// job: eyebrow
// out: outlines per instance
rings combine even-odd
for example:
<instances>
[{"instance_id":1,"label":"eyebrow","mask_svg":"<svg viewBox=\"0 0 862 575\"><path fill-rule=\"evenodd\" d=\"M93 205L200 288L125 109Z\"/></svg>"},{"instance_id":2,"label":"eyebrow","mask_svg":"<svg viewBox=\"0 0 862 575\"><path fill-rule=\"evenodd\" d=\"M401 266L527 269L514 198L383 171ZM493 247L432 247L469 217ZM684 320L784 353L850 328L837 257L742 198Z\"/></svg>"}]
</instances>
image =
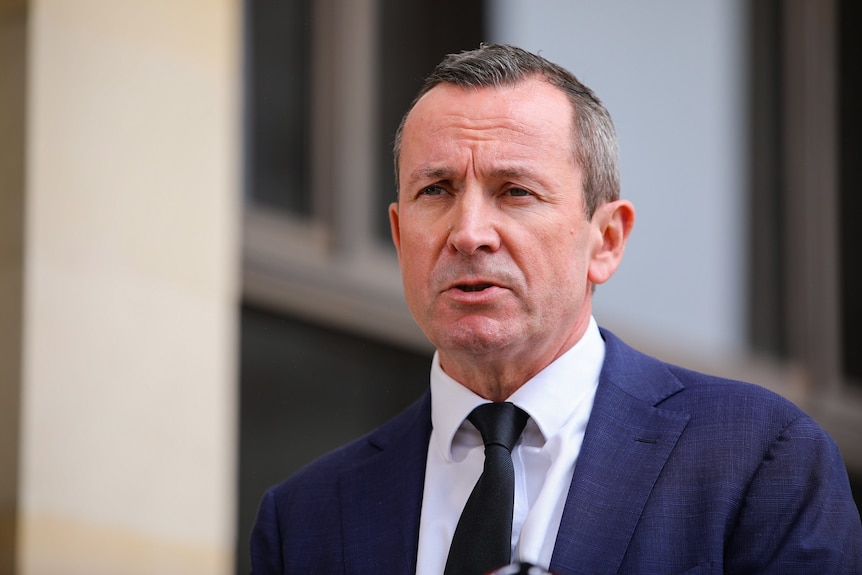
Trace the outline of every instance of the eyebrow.
<instances>
[{"instance_id":1,"label":"eyebrow","mask_svg":"<svg viewBox=\"0 0 862 575\"><path fill-rule=\"evenodd\" d=\"M496 179L529 179L534 180L536 179L533 171L523 166L514 165L512 166L505 166L493 169L490 172L490 176Z\"/></svg>"},{"instance_id":2,"label":"eyebrow","mask_svg":"<svg viewBox=\"0 0 862 575\"><path fill-rule=\"evenodd\" d=\"M456 172L450 168L441 166L423 165L412 171L408 180L410 182L414 182L422 180L448 180L453 178Z\"/></svg>"}]
</instances>

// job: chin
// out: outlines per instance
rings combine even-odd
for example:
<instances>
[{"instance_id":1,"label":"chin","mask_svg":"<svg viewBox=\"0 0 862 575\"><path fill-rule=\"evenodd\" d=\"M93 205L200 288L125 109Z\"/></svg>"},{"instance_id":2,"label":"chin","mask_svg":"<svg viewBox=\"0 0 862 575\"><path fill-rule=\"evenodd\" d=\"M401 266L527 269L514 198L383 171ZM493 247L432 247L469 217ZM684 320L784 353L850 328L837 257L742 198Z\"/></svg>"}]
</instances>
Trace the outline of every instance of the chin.
<instances>
[{"instance_id":1,"label":"chin","mask_svg":"<svg viewBox=\"0 0 862 575\"><path fill-rule=\"evenodd\" d=\"M460 325L452 326L439 335L433 343L439 348L451 351L476 355L483 355L501 350L511 345L516 338L507 330L501 329L497 323L490 325L486 324L481 326L471 325Z\"/></svg>"}]
</instances>

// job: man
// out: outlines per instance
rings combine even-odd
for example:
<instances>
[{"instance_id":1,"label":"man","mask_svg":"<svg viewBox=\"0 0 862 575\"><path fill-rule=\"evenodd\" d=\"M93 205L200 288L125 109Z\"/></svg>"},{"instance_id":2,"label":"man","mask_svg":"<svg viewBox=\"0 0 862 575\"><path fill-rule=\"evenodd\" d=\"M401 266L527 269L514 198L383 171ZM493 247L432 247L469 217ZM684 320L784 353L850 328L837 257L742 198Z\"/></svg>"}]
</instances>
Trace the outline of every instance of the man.
<instances>
[{"instance_id":1,"label":"man","mask_svg":"<svg viewBox=\"0 0 862 575\"><path fill-rule=\"evenodd\" d=\"M594 286L608 280L619 266L634 219L633 205L619 198L616 143L610 116L594 94L565 70L538 56L510 46L489 46L445 58L429 78L403 120L394 145L399 196L389 212L409 310L437 350L432 364L430 392L399 416L367 436L316 461L265 495L251 540L254 573L480 574L515 560L533 563L559 574L650 573L862 573L862 528L838 449L822 429L791 403L760 388L694 373L642 355L596 325L590 306ZM494 411L518 423L509 440L490 439L485 414ZM499 482L493 496L478 495L487 476Z\"/></svg>"}]
</instances>

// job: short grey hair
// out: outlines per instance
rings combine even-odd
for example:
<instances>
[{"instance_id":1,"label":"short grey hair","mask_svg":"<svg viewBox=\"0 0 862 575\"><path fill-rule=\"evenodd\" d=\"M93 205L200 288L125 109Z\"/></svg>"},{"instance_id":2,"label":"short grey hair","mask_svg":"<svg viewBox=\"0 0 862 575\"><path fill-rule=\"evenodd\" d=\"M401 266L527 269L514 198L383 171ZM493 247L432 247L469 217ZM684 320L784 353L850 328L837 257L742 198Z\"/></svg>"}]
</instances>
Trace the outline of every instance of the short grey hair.
<instances>
[{"instance_id":1,"label":"short grey hair","mask_svg":"<svg viewBox=\"0 0 862 575\"><path fill-rule=\"evenodd\" d=\"M399 162L403 130L407 118L419 99L439 84L451 84L462 88L509 87L537 77L562 90L572 104L574 136L573 144L574 160L582 169L586 215L591 218L598 205L618 199L620 192L617 137L610 114L593 92L566 69L540 56L514 46L506 45L482 45L478 49L445 56L428 77L403 117L396 132L393 149L395 166L396 190L399 185Z\"/></svg>"}]
</instances>

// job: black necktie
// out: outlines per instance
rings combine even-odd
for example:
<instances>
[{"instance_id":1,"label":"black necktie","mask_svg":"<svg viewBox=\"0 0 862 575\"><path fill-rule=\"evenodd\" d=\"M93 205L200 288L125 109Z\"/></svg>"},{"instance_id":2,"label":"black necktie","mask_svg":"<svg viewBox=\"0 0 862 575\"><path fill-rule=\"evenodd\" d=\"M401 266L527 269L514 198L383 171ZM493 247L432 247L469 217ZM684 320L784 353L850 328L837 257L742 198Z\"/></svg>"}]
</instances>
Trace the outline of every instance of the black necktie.
<instances>
[{"instance_id":1,"label":"black necktie","mask_svg":"<svg viewBox=\"0 0 862 575\"><path fill-rule=\"evenodd\" d=\"M510 451L525 427L528 415L510 402L484 404L477 407L467 418L481 432L485 445L485 458L484 469L465 506L454 534L444 574L449 575L483 575L510 562L511 556L512 519L514 507L514 470Z\"/></svg>"}]
</instances>

